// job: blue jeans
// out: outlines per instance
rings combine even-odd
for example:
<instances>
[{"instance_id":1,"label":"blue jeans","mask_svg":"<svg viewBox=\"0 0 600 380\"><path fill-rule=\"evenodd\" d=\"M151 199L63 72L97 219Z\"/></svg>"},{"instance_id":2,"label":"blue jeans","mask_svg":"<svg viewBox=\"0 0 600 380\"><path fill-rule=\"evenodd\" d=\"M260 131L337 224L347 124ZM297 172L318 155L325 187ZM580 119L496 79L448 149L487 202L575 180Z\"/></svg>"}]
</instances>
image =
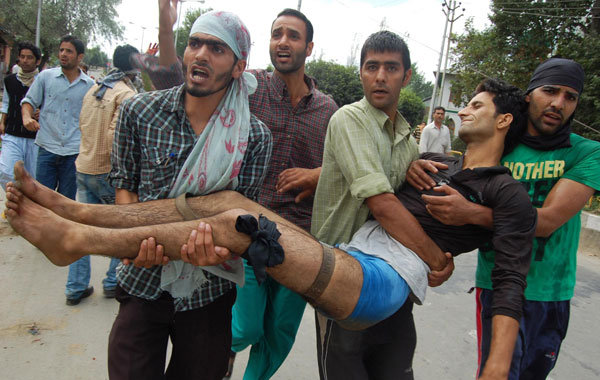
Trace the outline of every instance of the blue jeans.
<instances>
[{"instance_id":1,"label":"blue jeans","mask_svg":"<svg viewBox=\"0 0 600 380\"><path fill-rule=\"evenodd\" d=\"M77 194L80 202L91 204L114 204L115 196L115 190L110 186L106 180L108 174L90 175L77 172ZM65 293L68 298L77 298L89 285L91 269L90 260L90 256L85 256L69 266L69 271ZM117 283L116 278L116 268L120 261L113 257L110 262L106 277L103 281L103 289L114 289Z\"/></svg>"},{"instance_id":2,"label":"blue jeans","mask_svg":"<svg viewBox=\"0 0 600 380\"><path fill-rule=\"evenodd\" d=\"M19 160L24 161L25 168L35 179L37 161L38 147L34 142L35 139L14 136L9 134L1 135L2 143L2 148L0 154L0 185L6 191L6 185L9 181L13 181L13 170L15 163Z\"/></svg>"},{"instance_id":3,"label":"blue jeans","mask_svg":"<svg viewBox=\"0 0 600 380\"><path fill-rule=\"evenodd\" d=\"M75 162L77 155L62 156L49 152L40 146L38 154L36 173L36 179L43 185L53 190L57 190L61 194L71 199L75 200L76 190L76 173Z\"/></svg>"}]
</instances>

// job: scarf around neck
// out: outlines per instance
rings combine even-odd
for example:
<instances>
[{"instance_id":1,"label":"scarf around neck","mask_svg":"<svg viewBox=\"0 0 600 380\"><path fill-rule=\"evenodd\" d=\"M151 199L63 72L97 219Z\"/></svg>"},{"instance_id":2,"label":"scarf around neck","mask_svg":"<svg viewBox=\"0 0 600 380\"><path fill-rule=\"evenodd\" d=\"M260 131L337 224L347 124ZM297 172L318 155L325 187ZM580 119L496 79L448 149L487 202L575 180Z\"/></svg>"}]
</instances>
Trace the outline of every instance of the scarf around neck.
<instances>
[{"instance_id":1,"label":"scarf around neck","mask_svg":"<svg viewBox=\"0 0 600 380\"><path fill-rule=\"evenodd\" d=\"M248 96L254 93L257 87L257 80L252 74L244 72L240 78L232 81L226 93L202 132L182 167L170 192L169 198L174 198L185 193L201 195L227 189L235 189L238 185L238 178L248 144L248 138L250 130L250 110ZM164 266L161 275L161 289L168 292L175 298L189 297L207 281L204 271L229 280L241 286L244 284L244 268L241 258L235 258L219 266L199 267L179 261L170 262ZM239 59L247 59L250 47L250 37L244 25L236 15L228 12L213 12L205 14L197 19L192 28L190 35L197 33L206 33L217 37L229 45Z\"/></svg>"},{"instance_id":2,"label":"scarf around neck","mask_svg":"<svg viewBox=\"0 0 600 380\"><path fill-rule=\"evenodd\" d=\"M31 86L35 78L38 75L39 71L37 67L34 71L27 73L25 73L20 66L19 66L18 70L16 76L17 74L18 79L22 82L24 86L28 87L32 87Z\"/></svg>"}]
</instances>

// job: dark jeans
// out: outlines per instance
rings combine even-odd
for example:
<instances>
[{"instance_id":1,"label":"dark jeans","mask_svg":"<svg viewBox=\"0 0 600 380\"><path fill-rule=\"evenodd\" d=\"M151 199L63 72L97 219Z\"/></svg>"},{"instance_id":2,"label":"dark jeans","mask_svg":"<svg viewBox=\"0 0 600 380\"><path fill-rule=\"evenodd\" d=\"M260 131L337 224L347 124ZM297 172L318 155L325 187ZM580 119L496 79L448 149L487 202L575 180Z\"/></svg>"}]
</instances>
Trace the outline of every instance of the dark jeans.
<instances>
[{"instance_id":1,"label":"dark jeans","mask_svg":"<svg viewBox=\"0 0 600 380\"><path fill-rule=\"evenodd\" d=\"M36 179L43 185L53 190L57 190L61 194L69 198L74 200L76 195L76 174L75 161L78 155L61 156L50 152L40 147L38 152L36 172Z\"/></svg>"},{"instance_id":2,"label":"dark jeans","mask_svg":"<svg viewBox=\"0 0 600 380\"><path fill-rule=\"evenodd\" d=\"M317 313L317 341L320 379L337 380L413 380L412 362L416 345L416 331L412 314L413 303L408 299L399 310L387 319L367 329L358 331L352 331L341 328L335 321L326 320Z\"/></svg>"},{"instance_id":3,"label":"dark jeans","mask_svg":"<svg viewBox=\"0 0 600 380\"><path fill-rule=\"evenodd\" d=\"M552 302L530 301L526 300L523 307L523 315L519 324L519 330L512 358L509 376L509 380L541 380L546 379L556 363L562 342L566 336L570 313L570 301L558 301ZM489 355L492 332L492 308L493 290L477 288L477 297L478 354L480 363L479 374L481 374Z\"/></svg>"},{"instance_id":4,"label":"dark jeans","mask_svg":"<svg viewBox=\"0 0 600 380\"><path fill-rule=\"evenodd\" d=\"M108 356L108 366L110 380L165 380L184 380L191 379L221 380L227 371L229 354L231 345L231 309L236 297L235 288L218 299L202 308L181 312L174 312L173 298L165 291L158 300L150 301L129 295L118 285L116 291L116 298L121 304L109 337ZM169 337L173 345L171 357L166 373L165 368L166 350Z\"/></svg>"}]
</instances>

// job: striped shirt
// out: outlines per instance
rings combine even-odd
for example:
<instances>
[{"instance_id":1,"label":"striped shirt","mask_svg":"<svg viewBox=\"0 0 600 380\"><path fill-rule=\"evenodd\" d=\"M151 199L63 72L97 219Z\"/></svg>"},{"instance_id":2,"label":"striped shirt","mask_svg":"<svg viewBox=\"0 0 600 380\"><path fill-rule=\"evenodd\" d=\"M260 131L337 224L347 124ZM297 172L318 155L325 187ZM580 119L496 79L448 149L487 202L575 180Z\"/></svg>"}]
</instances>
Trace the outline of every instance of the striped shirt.
<instances>
[{"instance_id":1,"label":"striped shirt","mask_svg":"<svg viewBox=\"0 0 600 380\"><path fill-rule=\"evenodd\" d=\"M166 90L147 93L137 95L123 103L123 107L115 134L111 159L112 167L109 177L109 181L113 187L137 193L140 202L165 198L167 197L184 162L194 146L197 138L185 114L183 99L184 93L183 85ZM236 191L251 199L256 200L267 170L272 148L271 134L261 121L252 116L247 149L238 179L239 183ZM117 275L118 284L131 295L150 300L157 300L162 293L160 286L161 266L156 266L149 269L130 266L122 266ZM204 287L195 291L190 297L174 299L176 312L195 309L207 305L234 287L232 282L205 272L208 281Z\"/></svg>"}]
</instances>

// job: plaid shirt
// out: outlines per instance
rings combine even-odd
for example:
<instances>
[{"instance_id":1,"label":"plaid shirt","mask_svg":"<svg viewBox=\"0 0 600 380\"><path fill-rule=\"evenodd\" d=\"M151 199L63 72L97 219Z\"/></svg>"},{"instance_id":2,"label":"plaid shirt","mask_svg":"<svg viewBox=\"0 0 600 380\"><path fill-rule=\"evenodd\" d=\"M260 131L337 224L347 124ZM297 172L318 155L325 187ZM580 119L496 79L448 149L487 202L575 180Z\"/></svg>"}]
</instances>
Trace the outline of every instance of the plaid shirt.
<instances>
[{"instance_id":1,"label":"plaid shirt","mask_svg":"<svg viewBox=\"0 0 600 380\"><path fill-rule=\"evenodd\" d=\"M283 170L296 167L303 168L316 168L321 166L323 154L324 141L329 119L338 108L333 99L316 89L314 81L306 75L304 79L311 91L293 108L291 100L284 81L276 75L262 70L249 70L258 79L258 87L255 93L250 96L250 110L254 114L268 126L273 136L273 154L265 180L260 192L258 202L267 207L309 232L312 209L312 197L307 198L298 204L293 200L300 190L281 194L277 193L275 186L279 175Z\"/></svg>"},{"instance_id":2,"label":"plaid shirt","mask_svg":"<svg viewBox=\"0 0 600 380\"><path fill-rule=\"evenodd\" d=\"M138 194L140 202L158 199L167 197L184 162L194 146L197 138L185 114L183 103L183 85L166 90L140 94L123 103L123 107L115 134L112 155L112 169L108 179L113 187L127 190ZM238 179L239 184L236 190L250 199L257 199L259 189L264 179L271 154L272 142L270 133L263 123L252 116L248 147ZM120 286L131 295L150 300L157 300L162 292L160 288L161 265L148 269L131 266L121 266L117 278ZM195 291L189 298L174 298L176 312L195 309L207 305L234 287L232 282L205 272L208 281L204 287Z\"/></svg>"}]
</instances>

